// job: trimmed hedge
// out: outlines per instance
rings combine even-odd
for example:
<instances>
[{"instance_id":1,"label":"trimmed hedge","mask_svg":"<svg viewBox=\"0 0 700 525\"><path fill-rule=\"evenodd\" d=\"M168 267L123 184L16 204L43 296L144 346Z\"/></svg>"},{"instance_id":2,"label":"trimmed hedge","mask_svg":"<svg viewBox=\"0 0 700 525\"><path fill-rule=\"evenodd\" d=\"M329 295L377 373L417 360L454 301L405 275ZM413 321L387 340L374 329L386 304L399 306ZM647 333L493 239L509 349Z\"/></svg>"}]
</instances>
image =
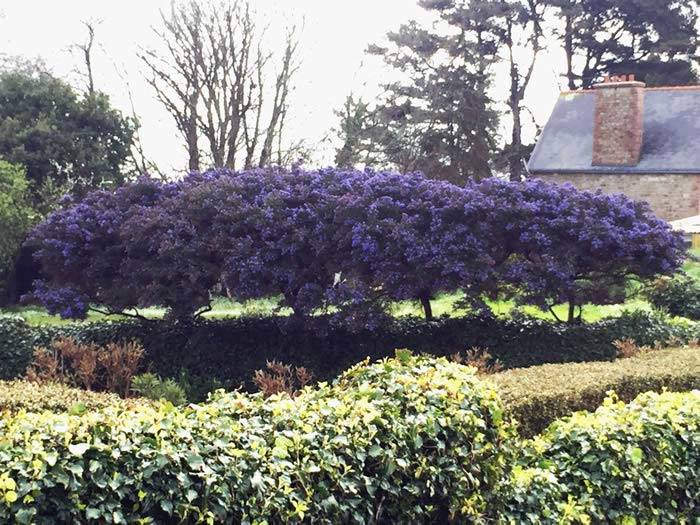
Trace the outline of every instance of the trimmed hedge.
<instances>
[{"instance_id":1,"label":"trimmed hedge","mask_svg":"<svg viewBox=\"0 0 700 525\"><path fill-rule=\"evenodd\" d=\"M474 376L474 370L445 360L436 360L399 353L397 358L349 370L332 386L325 384L303 390L296 398L219 392L206 404L176 410L172 405L137 406L128 411L114 405L79 416L63 414L19 414L0 418L0 522L26 523L134 523L252 523L443 523L452 518L461 522L479 518L498 503L496 490L513 462L514 429L504 418L502 406L494 389Z\"/></svg>"},{"instance_id":2,"label":"trimmed hedge","mask_svg":"<svg viewBox=\"0 0 700 525\"><path fill-rule=\"evenodd\" d=\"M556 419L581 410L593 411L600 406L609 391L615 391L621 400L629 402L642 393L651 391L660 392L664 389L675 391L688 391L700 388L700 348L669 349L649 351L628 359L619 359L611 363L599 362L546 365L529 368L506 371L489 377L495 384L508 410L518 420L520 433L526 436L532 436L540 432Z\"/></svg>"},{"instance_id":3,"label":"trimmed hedge","mask_svg":"<svg viewBox=\"0 0 700 525\"><path fill-rule=\"evenodd\" d=\"M634 339L639 345L650 345L671 340L683 343L699 337L698 325L673 321L657 314L635 312L613 319L591 324L572 326L531 319L514 320L490 317L444 318L431 322L413 318L402 318L375 330L354 331L327 318L315 318L307 325L286 317L244 318L221 320L203 320L191 323L161 321L143 322L136 321L80 323L66 325L33 327L18 319L0 319L0 379L12 379L23 375L35 345L47 345L56 337L72 337L81 342L91 342L101 345L111 342L138 340L144 346L151 371L163 377L177 377L184 368L191 378L217 379L230 387L245 383L248 388L253 371L264 368L267 361L274 359L293 365L306 367L320 380L330 379L365 358L380 359L393 355L395 348L408 348L416 352L444 356L476 347L486 349L508 368L532 366L539 364L612 360L616 355L614 340Z\"/></svg>"},{"instance_id":4,"label":"trimmed hedge","mask_svg":"<svg viewBox=\"0 0 700 525\"><path fill-rule=\"evenodd\" d=\"M9 317L0 318L0 380L9 380L23 376L32 359L34 346L43 345L46 338L42 329L29 326L23 319Z\"/></svg>"},{"instance_id":5,"label":"trimmed hedge","mask_svg":"<svg viewBox=\"0 0 700 525\"><path fill-rule=\"evenodd\" d=\"M700 515L700 390L689 393L644 393L628 405L611 398L594 413L581 412L555 423L543 434L528 443L520 466L514 470L510 483L509 503L502 519L514 523L698 523Z\"/></svg>"},{"instance_id":6,"label":"trimmed hedge","mask_svg":"<svg viewBox=\"0 0 700 525\"><path fill-rule=\"evenodd\" d=\"M17 412L21 410L29 412L42 412L46 411L57 412L70 412L78 414L88 410L97 410L117 405L127 408L138 402L146 402L142 400L124 400L115 394L106 393L90 392L60 384L38 384L25 381L0 381L0 412Z\"/></svg>"},{"instance_id":7,"label":"trimmed hedge","mask_svg":"<svg viewBox=\"0 0 700 525\"><path fill-rule=\"evenodd\" d=\"M581 412L552 424L544 434L520 443L492 385L476 378L472 369L446 360L412 356L401 350L395 359L355 366L333 383L305 389L296 397L217 392L208 403L178 409L169 404L134 404L130 409L118 403L78 414L0 413L0 522L5 523L448 523L694 523L700 516L700 477L700 392L643 394L628 406L611 398L594 413Z\"/></svg>"}]
</instances>

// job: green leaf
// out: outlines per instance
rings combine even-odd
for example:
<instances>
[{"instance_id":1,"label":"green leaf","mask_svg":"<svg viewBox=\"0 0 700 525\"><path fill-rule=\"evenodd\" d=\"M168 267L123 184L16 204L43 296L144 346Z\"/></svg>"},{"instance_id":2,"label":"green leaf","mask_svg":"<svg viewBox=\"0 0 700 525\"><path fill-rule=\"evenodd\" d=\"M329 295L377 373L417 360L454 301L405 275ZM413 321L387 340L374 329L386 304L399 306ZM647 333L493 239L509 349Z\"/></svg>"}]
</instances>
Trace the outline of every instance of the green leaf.
<instances>
[{"instance_id":1,"label":"green leaf","mask_svg":"<svg viewBox=\"0 0 700 525\"><path fill-rule=\"evenodd\" d=\"M85 404L81 402L80 402L71 406L68 412L70 415L74 415L79 416L84 414L87 410L87 408Z\"/></svg>"},{"instance_id":2,"label":"green leaf","mask_svg":"<svg viewBox=\"0 0 700 525\"><path fill-rule=\"evenodd\" d=\"M639 464L643 461L644 455L643 450L638 447L634 447L630 452L630 457L633 463L635 464Z\"/></svg>"},{"instance_id":3,"label":"green leaf","mask_svg":"<svg viewBox=\"0 0 700 525\"><path fill-rule=\"evenodd\" d=\"M101 513L100 509L89 507L85 510L85 515L87 519L92 520L96 520L102 517L102 513Z\"/></svg>"},{"instance_id":4,"label":"green leaf","mask_svg":"<svg viewBox=\"0 0 700 525\"><path fill-rule=\"evenodd\" d=\"M91 445L87 443L79 443L77 444L70 444L68 447L69 452L73 455L77 456L82 457L85 453L90 447Z\"/></svg>"},{"instance_id":5,"label":"green leaf","mask_svg":"<svg viewBox=\"0 0 700 525\"><path fill-rule=\"evenodd\" d=\"M367 453L370 457L375 458L381 455L383 451L382 447L380 445L376 444L375 444L368 449Z\"/></svg>"}]
</instances>

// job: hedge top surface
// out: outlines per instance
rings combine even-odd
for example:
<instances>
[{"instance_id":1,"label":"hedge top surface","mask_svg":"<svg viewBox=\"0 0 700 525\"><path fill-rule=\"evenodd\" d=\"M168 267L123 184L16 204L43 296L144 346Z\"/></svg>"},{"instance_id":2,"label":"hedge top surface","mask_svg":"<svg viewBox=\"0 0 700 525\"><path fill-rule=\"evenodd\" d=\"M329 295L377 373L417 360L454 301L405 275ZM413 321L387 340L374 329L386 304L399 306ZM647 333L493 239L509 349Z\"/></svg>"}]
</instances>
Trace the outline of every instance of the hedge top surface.
<instances>
[{"instance_id":1,"label":"hedge top surface","mask_svg":"<svg viewBox=\"0 0 700 525\"><path fill-rule=\"evenodd\" d=\"M39 384L19 381L0 381L0 412L18 412L22 410L29 412L42 412L46 411L57 412L70 412L74 414L80 414L86 411L98 410L113 406L127 408L137 403L145 402L145 400L123 400L115 394L96 392L90 392L60 384Z\"/></svg>"},{"instance_id":2,"label":"hedge top surface","mask_svg":"<svg viewBox=\"0 0 700 525\"><path fill-rule=\"evenodd\" d=\"M588 388L599 390L604 385L619 385L624 379L647 378L652 375L657 376L695 376L700 378L700 348L690 347L648 351L628 359L618 359L613 362L594 362L559 364L548 364L534 367L510 370L496 374L488 379L497 385L500 394L505 401L516 401L531 395L540 397L545 395L558 398L575 395Z\"/></svg>"},{"instance_id":3,"label":"hedge top surface","mask_svg":"<svg viewBox=\"0 0 700 525\"><path fill-rule=\"evenodd\" d=\"M333 385L324 384L303 390L296 398L218 392L209 402L179 410L166 404L137 406L127 410L117 405L76 415L22 413L0 417L0 477L6 493L0 493L0 523L13 519L22 522L84 522L92 518L112 522L131 522L148 517L157 522L205 522L282 523L306 521L324 523L365 523L373 521L431 522L482 516L490 508L497 486L512 463L512 432L494 388L477 380L472 369L451 362L399 353L397 358L352 368Z\"/></svg>"},{"instance_id":4,"label":"hedge top surface","mask_svg":"<svg viewBox=\"0 0 700 525\"><path fill-rule=\"evenodd\" d=\"M641 393L651 391L660 392L666 389L673 391L686 391L700 388L700 348L683 348L650 351L628 359L620 359L610 362L596 362L542 365L524 369L512 370L489 376L489 380L496 385L509 413L518 420L520 435L532 436L542 431L554 420L580 410L594 410L601 405L609 391L614 391L623 401L631 401Z\"/></svg>"}]
</instances>

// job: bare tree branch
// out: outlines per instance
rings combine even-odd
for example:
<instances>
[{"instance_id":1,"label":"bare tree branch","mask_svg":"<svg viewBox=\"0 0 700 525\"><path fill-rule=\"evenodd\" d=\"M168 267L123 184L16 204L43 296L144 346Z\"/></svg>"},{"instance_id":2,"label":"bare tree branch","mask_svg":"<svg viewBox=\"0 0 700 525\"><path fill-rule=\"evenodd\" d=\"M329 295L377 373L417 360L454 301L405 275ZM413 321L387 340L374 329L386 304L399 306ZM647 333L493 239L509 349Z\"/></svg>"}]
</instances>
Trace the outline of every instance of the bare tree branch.
<instances>
[{"instance_id":1,"label":"bare tree branch","mask_svg":"<svg viewBox=\"0 0 700 525\"><path fill-rule=\"evenodd\" d=\"M70 45L70 50L74 52L77 51L80 55L85 68L84 72L78 71L80 75L85 77L87 86L86 87L87 96L93 97L95 93L95 85L93 71L93 49L95 42L96 28L102 22L98 20L83 20L82 23L85 27L87 31L87 37L84 43Z\"/></svg>"},{"instance_id":2,"label":"bare tree branch","mask_svg":"<svg viewBox=\"0 0 700 525\"><path fill-rule=\"evenodd\" d=\"M197 171L202 165L202 152L211 166L235 168L240 160L245 167L269 165L273 158L282 159L282 135L293 74L298 70L298 42L295 28L288 32L280 62L280 69L272 85L267 85L267 71L276 56L263 45L266 28L259 29L255 21L256 16L246 0L188 0L183 3L173 3L169 12L162 14L162 27L156 33L168 51L163 57L153 50L144 50L140 55L150 72L149 81L162 105L174 118L190 155L189 168ZM270 107L265 104L268 93L272 95Z\"/></svg>"}]
</instances>

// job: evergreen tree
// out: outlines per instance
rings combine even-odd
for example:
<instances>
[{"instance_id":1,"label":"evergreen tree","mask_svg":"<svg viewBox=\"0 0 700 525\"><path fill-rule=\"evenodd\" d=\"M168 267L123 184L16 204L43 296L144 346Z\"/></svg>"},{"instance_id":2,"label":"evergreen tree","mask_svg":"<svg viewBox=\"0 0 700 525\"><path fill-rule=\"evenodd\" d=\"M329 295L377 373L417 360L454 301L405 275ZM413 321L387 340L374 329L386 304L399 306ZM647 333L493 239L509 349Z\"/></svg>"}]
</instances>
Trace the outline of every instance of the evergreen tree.
<instances>
[{"instance_id":1,"label":"evergreen tree","mask_svg":"<svg viewBox=\"0 0 700 525\"><path fill-rule=\"evenodd\" d=\"M570 89L587 88L600 81L605 74L634 73L651 84L694 83L697 78L691 67L691 61L697 49L698 37L696 26L698 15L698 0L549 0L558 10L562 26L558 35L563 45L567 59L566 77ZM666 77L664 72L673 74Z\"/></svg>"},{"instance_id":2,"label":"evergreen tree","mask_svg":"<svg viewBox=\"0 0 700 525\"><path fill-rule=\"evenodd\" d=\"M53 188L68 186L80 191L105 185L120 184L124 179L123 167L128 157L133 133L133 123L110 105L108 97L99 92L81 97L65 82L41 70L31 70L25 67L0 73L0 154L9 162L24 166L37 205L41 204L41 195L47 185Z\"/></svg>"},{"instance_id":3,"label":"evergreen tree","mask_svg":"<svg viewBox=\"0 0 700 525\"><path fill-rule=\"evenodd\" d=\"M0 304L4 304L14 297L15 281L14 277L16 262L20 248L36 215L29 202L28 195L28 184L23 167L11 164L0 158L0 232L3 232L0 236Z\"/></svg>"},{"instance_id":4,"label":"evergreen tree","mask_svg":"<svg viewBox=\"0 0 700 525\"><path fill-rule=\"evenodd\" d=\"M340 129L344 144L339 154L342 158L367 159L378 165L404 171L424 171L429 177L462 183L471 178L479 179L491 175L491 160L496 149L495 131L498 123L498 114L489 95L490 75L496 52L489 29L481 26L476 17L451 18L450 14L436 10L439 20L435 26L426 28L413 21L401 26L398 31L389 34L387 46L370 45L369 52L382 57L387 65L401 73L402 79L385 85L385 94L375 107L367 108L356 104L350 108L364 117L361 126L352 128L353 135L348 135L349 128ZM427 9L437 9L433 2L424 2Z\"/></svg>"}]
</instances>

